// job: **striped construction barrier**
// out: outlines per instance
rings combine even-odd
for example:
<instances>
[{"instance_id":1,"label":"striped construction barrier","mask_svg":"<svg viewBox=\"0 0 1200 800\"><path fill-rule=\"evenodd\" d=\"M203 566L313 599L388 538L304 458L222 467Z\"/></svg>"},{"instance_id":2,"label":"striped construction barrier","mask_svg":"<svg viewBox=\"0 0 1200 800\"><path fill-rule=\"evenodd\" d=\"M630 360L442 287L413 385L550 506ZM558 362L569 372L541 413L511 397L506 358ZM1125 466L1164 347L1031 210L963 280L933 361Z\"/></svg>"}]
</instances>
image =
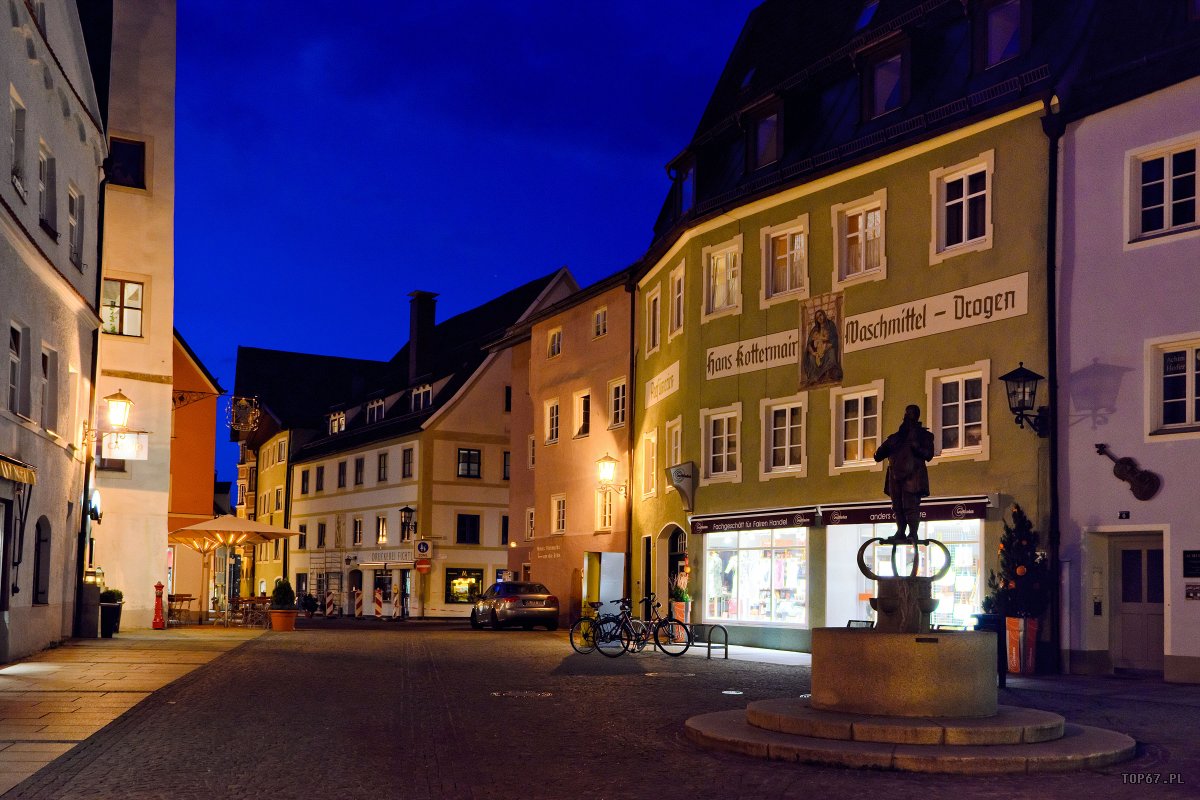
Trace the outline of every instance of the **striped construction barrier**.
<instances>
[{"instance_id":1,"label":"striped construction barrier","mask_svg":"<svg viewBox=\"0 0 1200 800\"><path fill-rule=\"evenodd\" d=\"M394 589L392 599L392 619L397 620L401 618L401 594L398 589Z\"/></svg>"},{"instance_id":2,"label":"striped construction barrier","mask_svg":"<svg viewBox=\"0 0 1200 800\"><path fill-rule=\"evenodd\" d=\"M326 592L325 605L325 617L333 617L336 613L336 602L335 593L331 590Z\"/></svg>"},{"instance_id":3,"label":"striped construction barrier","mask_svg":"<svg viewBox=\"0 0 1200 800\"><path fill-rule=\"evenodd\" d=\"M363 618L363 602L362 591L358 589L353 590L354 596L354 612L356 618Z\"/></svg>"},{"instance_id":4,"label":"striped construction barrier","mask_svg":"<svg viewBox=\"0 0 1200 800\"><path fill-rule=\"evenodd\" d=\"M376 588L373 595L374 603L374 615L376 619L382 619L383 613L383 592L381 588Z\"/></svg>"}]
</instances>

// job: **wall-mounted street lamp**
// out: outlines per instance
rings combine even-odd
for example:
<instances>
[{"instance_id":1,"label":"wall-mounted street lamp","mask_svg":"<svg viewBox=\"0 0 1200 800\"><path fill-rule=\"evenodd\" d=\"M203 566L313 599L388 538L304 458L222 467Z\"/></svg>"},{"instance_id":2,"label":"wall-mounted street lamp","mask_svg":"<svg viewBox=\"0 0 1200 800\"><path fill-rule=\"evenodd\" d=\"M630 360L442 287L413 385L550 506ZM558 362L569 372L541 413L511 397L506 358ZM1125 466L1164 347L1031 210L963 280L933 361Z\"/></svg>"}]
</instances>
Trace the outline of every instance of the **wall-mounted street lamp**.
<instances>
[{"instance_id":1,"label":"wall-mounted street lamp","mask_svg":"<svg viewBox=\"0 0 1200 800\"><path fill-rule=\"evenodd\" d=\"M625 483L615 484L616 468L620 462L607 454L596 461L599 484L600 490L607 492L615 492L625 497L627 493L627 487Z\"/></svg>"},{"instance_id":2,"label":"wall-mounted street lamp","mask_svg":"<svg viewBox=\"0 0 1200 800\"><path fill-rule=\"evenodd\" d=\"M1044 377L1024 367L1020 361L1018 368L998 378L1005 382L1009 407L1017 425L1022 428L1027 424L1038 437L1043 438L1049 436L1049 407L1037 405L1036 412L1032 414L1036 405L1037 389L1039 383Z\"/></svg>"},{"instance_id":3,"label":"wall-mounted street lamp","mask_svg":"<svg viewBox=\"0 0 1200 800\"><path fill-rule=\"evenodd\" d=\"M130 413L133 401L119 390L116 392L103 398L106 408L104 418L107 424L96 428L85 427L85 435L90 442L98 442L103 435L110 433L123 433L127 431Z\"/></svg>"},{"instance_id":4,"label":"wall-mounted street lamp","mask_svg":"<svg viewBox=\"0 0 1200 800\"><path fill-rule=\"evenodd\" d=\"M407 505L400 510L401 541L408 541L415 537L417 526L416 511Z\"/></svg>"}]
</instances>

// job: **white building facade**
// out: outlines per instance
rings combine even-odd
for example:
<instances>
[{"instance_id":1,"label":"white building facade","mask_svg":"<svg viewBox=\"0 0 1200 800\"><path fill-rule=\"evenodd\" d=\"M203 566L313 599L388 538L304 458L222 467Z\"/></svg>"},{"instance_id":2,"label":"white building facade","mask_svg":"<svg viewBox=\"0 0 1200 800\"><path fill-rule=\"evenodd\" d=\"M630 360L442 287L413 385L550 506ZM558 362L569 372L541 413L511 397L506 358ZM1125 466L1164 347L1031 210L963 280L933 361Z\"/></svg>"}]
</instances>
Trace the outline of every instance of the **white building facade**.
<instances>
[{"instance_id":1,"label":"white building facade","mask_svg":"<svg viewBox=\"0 0 1200 800\"><path fill-rule=\"evenodd\" d=\"M133 401L129 428L147 432L144 441L148 446L136 459L97 458L96 482L105 506L104 519L93 528L94 562L105 570L105 583L124 592L123 626L148 627L153 619L156 582L168 583L167 552L172 404L174 276L174 192L175 0L114 2L108 122L111 162L106 185L101 302L102 327L97 395L101 398L119 390Z\"/></svg>"},{"instance_id":2,"label":"white building facade","mask_svg":"<svg viewBox=\"0 0 1200 800\"><path fill-rule=\"evenodd\" d=\"M0 83L6 88L7 98L0 108L7 139L0 156L0 313L5 353L0 421L0 663L23 657L71 635L80 575L80 534L85 507L84 486L97 328L97 194L105 144L79 19L73 1L51 0L39 3L9 3L0 28Z\"/></svg>"},{"instance_id":3,"label":"white building facade","mask_svg":"<svg viewBox=\"0 0 1200 800\"><path fill-rule=\"evenodd\" d=\"M1200 154L1200 116L1179 111L1200 108L1200 78L1193 78L1092 115L1068 126L1062 141L1062 253L1060 279L1059 424L1062 555L1064 565L1063 642L1072 672L1107 672L1120 668L1162 670L1167 681L1200 682L1200 530L1197 526L1195 467L1200 458L1200 313L1196 287L1200 250L1196 187L1197 159ZM1100 444L1115 458L1132 458L1137 463L1115 462L1097 451Z\"/></svg>"}]
</instances>

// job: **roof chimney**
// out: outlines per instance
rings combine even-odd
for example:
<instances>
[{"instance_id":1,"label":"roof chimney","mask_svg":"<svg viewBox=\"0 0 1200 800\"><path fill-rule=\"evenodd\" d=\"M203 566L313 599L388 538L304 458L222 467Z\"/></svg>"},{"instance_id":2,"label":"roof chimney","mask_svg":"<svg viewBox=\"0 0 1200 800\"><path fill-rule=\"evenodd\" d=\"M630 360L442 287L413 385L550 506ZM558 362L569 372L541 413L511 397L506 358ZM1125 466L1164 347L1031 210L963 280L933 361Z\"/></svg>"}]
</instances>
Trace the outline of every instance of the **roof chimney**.
<instances>
[{"instance_id":1,"label":"roof chimney","mask_svg":"<svg viewBox=\"0 0 1200 800\"><path fill-rule=\"evenodd\" d=\"M408 372L410 383L431 371L430 359L432 348L435 323L435 308L437 293L417 290L410 293L410 324Z\"/></svg>"}]
</instances>

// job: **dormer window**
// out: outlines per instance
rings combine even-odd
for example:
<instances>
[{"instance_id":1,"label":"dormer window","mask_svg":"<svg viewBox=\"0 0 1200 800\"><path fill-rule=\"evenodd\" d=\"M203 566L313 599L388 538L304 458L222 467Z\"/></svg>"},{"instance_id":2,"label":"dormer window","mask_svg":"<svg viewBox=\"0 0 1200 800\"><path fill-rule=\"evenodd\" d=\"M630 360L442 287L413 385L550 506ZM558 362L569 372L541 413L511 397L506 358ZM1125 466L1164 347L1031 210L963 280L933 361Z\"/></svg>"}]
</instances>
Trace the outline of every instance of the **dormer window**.
<instances>
[{"instance_id":1,"label":"dormer window","mask_svg":"<svg viewBox=\"0 0 1200 800\"><path fill-rule=\"evenodd\" d=\"M366 409L366 420L367 424L375 423L383 420L384 416L385 404L383 400L378 399L368 402Z\"/></svg>"},{"instance_id":2,"label":"dormer window","mask_svg":"<svg viewBox=\"0 0 1200 800\"><path fill-rule=\"evenodd\" d=\"M680 215L686 214L693 208L695 200L695 166L690 164L681 169L678 176L679 196L679 203Z\"/></svg>"},{"instance_id":3,"label":"dormer window","mask_svg":"<svg viewBox=\"0 0 1200 800\"><path fill-rule=\"evenodd\" d=\"M778 161L780 148L780 113L775 110L756 117L750 125L748 145L749 149L747 162L750 172Z\"/></svg>"},{"instance_id":4,"label":"dormer window","mask_svg":"<svg viewBox=\"0 0 1200 800\"><path fill-rule=\"evenodd\" d=\"M856 33L866 28L872 20L879 6L879 0L867 0L863 6L856 21L854 29Z\"/></svg>"},{"instance_id":5,"label":"dormer window","mask_svg":"<svg viewBox=\"0 0 1200 800\"><path fill-rule=\"evenodd\" d=\"M900 48L891 48L868 57L866 68L863 72L863 86L864 118L874 119L901 108L908 99L909 89L909 63L910 55L907 45Z\"/></svg>"},{"instance_id":6,"label":"dormer window","mask_svg":"<svg viewBox=\"0 0 1200 800\"><path fill-rule=\"evenodd\" d=\"M346 416L345 412L336 412L329 415L329 434L333 435L344 431L346 427Z\"/></svg>"},{"instance_id":7,"label":"dormer window","mask_svg":"<svg viewBox=\"0 0 1200 800\"><path fill-rule=\"evenodd\" d=\"M427 384L413 389L411 397L411 410L414 412L422 410L431 406L432 396L432 389L431 385Z\"/></svg>"},{"instance_id":8,"label":"dormer window","mask_svg":"<svg viewBox=\"0 0 1200 800\"><path fill-rule=\"evenodd\" d=\"M990 0L981 4L976 22L976 64L981 69L986 69L1008 61L1020 55L1026 43L1029 25L1026 8L1029 4L1024 0Z\"/></svg>"}]
</instances>

